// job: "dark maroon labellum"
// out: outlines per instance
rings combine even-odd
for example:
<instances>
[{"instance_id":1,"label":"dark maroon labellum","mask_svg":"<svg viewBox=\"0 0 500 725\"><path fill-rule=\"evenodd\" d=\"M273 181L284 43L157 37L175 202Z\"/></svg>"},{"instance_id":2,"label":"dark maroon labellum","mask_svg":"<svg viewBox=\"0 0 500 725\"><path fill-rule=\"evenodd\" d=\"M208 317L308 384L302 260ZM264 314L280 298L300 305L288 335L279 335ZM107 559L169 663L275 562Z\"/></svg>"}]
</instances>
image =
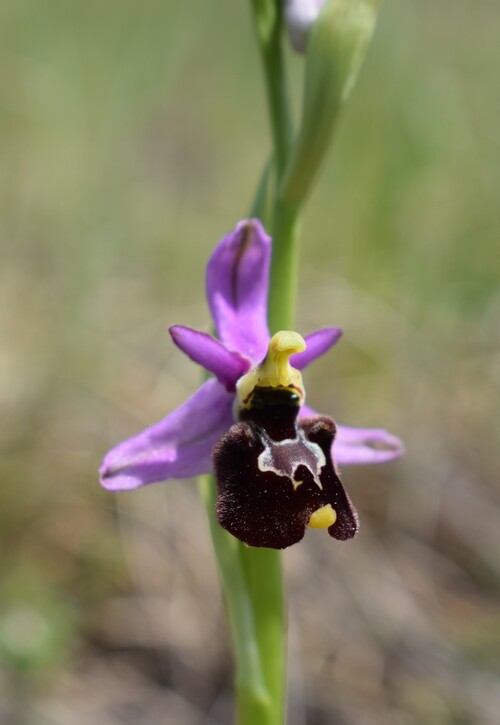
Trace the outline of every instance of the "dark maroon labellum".
<instances>
[{"instance_id":1,"label":"dark maroon labellum","mask_svg":"<svg viewBox=\"0 0 500 725\"><path fill-rule=\"evenodd\" d=\"M329 535L338 540L351 539L358 531L358 518L332 462L331 447L337 430L333 420L325 416L316 416L298 422L299 397L289 388L256 388L249 409L240 412L240 421L231 427L214 447L214 464L218 488L217 517L222 527L249 546L283 549L301 540L313 513L329 504L336 514L336 520L328 528Z\"/></svg>"}]
</instances>

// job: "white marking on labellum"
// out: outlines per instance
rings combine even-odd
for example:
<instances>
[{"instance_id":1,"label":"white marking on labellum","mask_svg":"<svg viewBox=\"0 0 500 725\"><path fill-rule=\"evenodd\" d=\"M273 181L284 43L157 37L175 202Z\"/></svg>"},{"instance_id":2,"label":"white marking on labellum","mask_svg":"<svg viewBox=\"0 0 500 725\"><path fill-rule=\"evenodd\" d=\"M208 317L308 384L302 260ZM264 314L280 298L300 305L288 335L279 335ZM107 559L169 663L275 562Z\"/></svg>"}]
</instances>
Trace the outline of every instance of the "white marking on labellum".
<instances>
[{"instance_id":1,"label":"white marking on labellum","mask_svg":"<svg viewBox=\"0 0 500 725\"><path fill-rule=\"evenodd\" d=\"M301 465L305 466L311 473L315 482L319 488L323 488L320 478L321 471L326 462L325 456L319 445L307 440L302 431L293 439L287 439L280 441L271 440L265 431L260 429L261 440L265 447L258 457L257 462L259 470L263 472L272 472L282 477L287 477L291 480L295 491L304 481L296 478L297 470Z\"/></svg>"}]
</instances>

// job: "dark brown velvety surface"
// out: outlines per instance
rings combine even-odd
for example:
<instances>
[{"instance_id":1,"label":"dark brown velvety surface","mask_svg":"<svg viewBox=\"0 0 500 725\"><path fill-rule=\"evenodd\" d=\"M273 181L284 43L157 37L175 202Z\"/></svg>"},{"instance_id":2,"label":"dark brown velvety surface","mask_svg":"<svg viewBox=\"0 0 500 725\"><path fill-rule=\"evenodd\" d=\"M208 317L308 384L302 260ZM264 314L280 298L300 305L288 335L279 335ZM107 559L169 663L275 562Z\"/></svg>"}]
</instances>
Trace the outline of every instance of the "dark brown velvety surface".
<instances>
[{"instance_id":1,"label":"dark brown velvety surface","mask_svg":"<svg viewBox=\"0 0 500 725\"><path fill-rule=\"evenodd\" d=\"M337 521L327 530L332 537L341 540L352 538L358 530L357 516L334 467L330 453L335 434L335 424L329 417L320 416L297 423L298 408L294 405L278 403L243 412L244 420L232 426L215 447L214 462L218 488L217 518L225 529L250 546L283 549L301 540L312 512L329 503L337 513ZM281 462L279 474L259 467L259 456L267 449L274 463ZM324 460L319 450L309 444L317 444L323 453ZM319 478L315 479L315 463Z\"/></svg>"}]
</instances>

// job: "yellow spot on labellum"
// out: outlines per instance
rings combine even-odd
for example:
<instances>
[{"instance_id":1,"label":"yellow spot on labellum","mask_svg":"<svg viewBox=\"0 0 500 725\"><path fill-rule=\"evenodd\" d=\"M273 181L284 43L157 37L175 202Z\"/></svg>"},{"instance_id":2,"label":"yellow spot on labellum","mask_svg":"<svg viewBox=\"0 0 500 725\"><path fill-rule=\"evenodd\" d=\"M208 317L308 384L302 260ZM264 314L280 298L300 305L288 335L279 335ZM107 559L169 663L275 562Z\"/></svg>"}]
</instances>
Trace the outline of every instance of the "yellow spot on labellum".
<instances>
[{"instance_id":1,"label":"yellow spot on labellum","mask_svg":"<svg viewBox=\"0 0 500 725\"><path fill-rule=\"evenodd\" d=\"M329 527L335 523L337 516L336 511L332 507L330 503L314 511L309 520L308 525L312 528L324 529Z\"/></svg>"}]
</instances>

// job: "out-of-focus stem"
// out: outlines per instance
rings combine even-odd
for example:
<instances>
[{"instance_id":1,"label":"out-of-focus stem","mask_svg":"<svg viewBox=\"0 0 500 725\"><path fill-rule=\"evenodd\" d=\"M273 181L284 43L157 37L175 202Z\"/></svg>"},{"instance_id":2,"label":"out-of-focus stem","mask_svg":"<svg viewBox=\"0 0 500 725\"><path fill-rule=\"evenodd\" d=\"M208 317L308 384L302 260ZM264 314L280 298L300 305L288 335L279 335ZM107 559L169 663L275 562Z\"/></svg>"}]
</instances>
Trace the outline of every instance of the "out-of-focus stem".
<instances>
[{"instance_id":1,"label":"out-of-focus stem","mask_svg":"<svg viewBox=\"0 0 500 725\"><path fill-rule=\"evenodd\" d=\"M236 670L235 684L237 725L283 725L285 716L286 636L281 552L269 549L247 548L220 528L215 518L216 484L212 478L206 477L199 483L209 517L211 532L233 639ZM275 0L251 0L258 43L263 65L273 144L273 155L262 177L252 211L264 221L274 236L270 298L270 324L273 329L292 327L297 266L296 259L297 249L298 209L287 204L276 205L276 191L289 160L292 142L292 134L282 54L282 3Z\"/></svg>"},{"instance_id":2,"label":"out-of-focus stem","mask_svg":"<svg viewBox=\"0 0 500 725\"><path fill-rule=\"evenodd\" d=\"M291 149L293 132L291 120L282 51L282 23L283 3L272 0L251 0L254 20L259 49L263 66L268 109L269 113L274 153L274 159L279 180L286 166Z\"/></svg>"}]
</instances>

